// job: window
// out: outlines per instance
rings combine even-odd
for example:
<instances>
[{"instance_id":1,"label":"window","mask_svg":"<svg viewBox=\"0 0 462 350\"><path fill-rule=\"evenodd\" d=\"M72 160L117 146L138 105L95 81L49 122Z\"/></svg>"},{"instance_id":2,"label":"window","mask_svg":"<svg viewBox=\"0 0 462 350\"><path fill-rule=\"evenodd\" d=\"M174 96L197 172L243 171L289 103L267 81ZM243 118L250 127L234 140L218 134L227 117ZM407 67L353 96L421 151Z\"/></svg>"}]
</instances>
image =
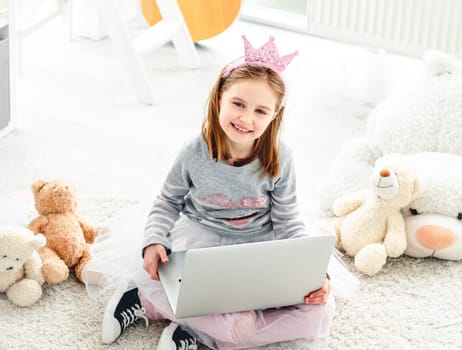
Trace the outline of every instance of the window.
<instances>
[{"instance_id":1,"label":"window","mask_svg":"<svg viewBox=\"0 0 462 350\"><path fill-rule=\"evenodd\" d=\"M241 18L259 23L272 25L297 31L306 32L307 23L306 12L306 0L242 0L241 11Z\"/></svg>"}]
</instances>

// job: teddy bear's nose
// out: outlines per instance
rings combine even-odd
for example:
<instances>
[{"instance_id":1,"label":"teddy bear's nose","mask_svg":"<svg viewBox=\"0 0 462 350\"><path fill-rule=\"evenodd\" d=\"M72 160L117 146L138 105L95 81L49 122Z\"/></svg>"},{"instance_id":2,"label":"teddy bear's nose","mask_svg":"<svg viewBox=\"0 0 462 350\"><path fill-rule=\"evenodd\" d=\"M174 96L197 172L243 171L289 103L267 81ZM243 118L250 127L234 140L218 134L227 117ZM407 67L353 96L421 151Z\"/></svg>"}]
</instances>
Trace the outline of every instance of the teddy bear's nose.
<instances>
[{"instance_id":1,"label":"teddy bear's nose","mask_svg":"<svg viewBox=\"0 0 462 350\"><path fill-rule=\"evenodd\" d=\"M423 226L417 230L416 235L418 242L428 249L436 250L440 250L445 248L451 245L456 239L456 235L449 229L441 226L431 225Z\"/></svg>"},{"instance_id":2,"label":"teddy bear's nose","mask_svg":"<svg viewBox=\"0 0 462 350\"><path fill-rule=\"evenodd\" d=\"M380 176L382 177L386 177L390 176L390 171L387 169L382 169L380 172Z\"/></svg>"},{"instance_id":3,"label":"teddy bear's nose","mask_svg":"<svg viewBox=\"0 0 462 350\"><path fill-rule=\"evenodd\" d=\"M8 271L9 271L13 269L13 266L11 266L5 269Z\"/></svg>"}]
</instances>

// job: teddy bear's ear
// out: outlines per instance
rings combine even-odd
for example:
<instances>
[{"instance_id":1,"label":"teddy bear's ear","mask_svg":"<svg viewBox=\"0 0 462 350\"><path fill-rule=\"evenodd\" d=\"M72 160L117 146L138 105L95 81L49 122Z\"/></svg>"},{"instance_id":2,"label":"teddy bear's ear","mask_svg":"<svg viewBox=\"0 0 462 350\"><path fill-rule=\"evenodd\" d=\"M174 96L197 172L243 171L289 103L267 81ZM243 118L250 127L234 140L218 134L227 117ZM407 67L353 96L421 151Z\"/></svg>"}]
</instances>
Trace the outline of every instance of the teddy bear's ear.
<instances>
[{"instance_id":1,"label":"teddy bear's ear","mask_svg":"<svg viewBox=\"0 0 462 350\"><path fill-rule=\"evenodd\" d=\"M33 247L36 249L43 247L46 245L46 238L44 235L40 234L36 234L31 242L32 242Z\"/></svg>"},{"instance_id":2,"label":"teddy bear's ear","mask_svg":"<svg viewBox=\"0 0 462 350\"><path fill-rule=\"evenodd\" d=\"M39 179L34 182L32 186L32 190L35 196L47 183L47 182L43 180Z\"/></svg>"}]
</instances>

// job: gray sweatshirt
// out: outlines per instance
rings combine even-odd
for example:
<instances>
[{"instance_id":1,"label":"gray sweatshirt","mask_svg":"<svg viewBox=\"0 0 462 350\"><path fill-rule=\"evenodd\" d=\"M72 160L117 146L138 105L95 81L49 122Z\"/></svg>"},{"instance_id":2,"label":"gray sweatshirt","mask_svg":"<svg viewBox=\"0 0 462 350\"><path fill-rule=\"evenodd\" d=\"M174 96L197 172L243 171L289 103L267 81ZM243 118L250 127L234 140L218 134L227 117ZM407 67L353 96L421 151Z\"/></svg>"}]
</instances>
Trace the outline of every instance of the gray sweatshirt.
<instances>
[{"instance_id":1,"label":"gray sweatshirt","mask_svg":"<svg viewBox=\"0 0 462 350\"><path fill-rule=\"evenodd\" d=\"M291 152L284 144L280 144L280 171L277 177L271 178L267 175L262 178L258 158L242 166L233 166L223 162L213 160L208 152L207 145L200 135L184 146L167 176L164 185L149 214L145 231L143 247L153 244L161 244L171 250L171 242L167 236L179 218L180 213L222 235L239 238L247 236L265 234L274 229L277 233L285 232L287 238L306 235L304 223L299 219L297 206L295 170Z\"/></svg>"}]
</instances>

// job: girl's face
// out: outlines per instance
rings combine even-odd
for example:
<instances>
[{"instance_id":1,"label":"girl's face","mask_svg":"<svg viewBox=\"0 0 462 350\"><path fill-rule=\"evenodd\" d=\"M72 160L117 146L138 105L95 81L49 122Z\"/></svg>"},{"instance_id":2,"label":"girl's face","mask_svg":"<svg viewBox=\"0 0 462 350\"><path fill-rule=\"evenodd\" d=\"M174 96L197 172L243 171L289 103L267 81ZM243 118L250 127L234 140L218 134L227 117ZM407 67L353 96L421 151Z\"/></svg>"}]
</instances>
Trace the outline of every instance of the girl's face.
<instances>
[{"instance_id":1,"label":"girl's face","mask_svg":"<svg viewBox=\"0 0 462 350\"><path fill-rule=\"evenodd\" d=\"M230 151L247 152L251 152L255 140L261 136L273 119L276 113L277 94L270 86L267 82L260 80L253 80L249 79L239 81L227 88L222 94L220 104L219 123L226 136L226 141Z\"/></svg>"}]
</instances>

